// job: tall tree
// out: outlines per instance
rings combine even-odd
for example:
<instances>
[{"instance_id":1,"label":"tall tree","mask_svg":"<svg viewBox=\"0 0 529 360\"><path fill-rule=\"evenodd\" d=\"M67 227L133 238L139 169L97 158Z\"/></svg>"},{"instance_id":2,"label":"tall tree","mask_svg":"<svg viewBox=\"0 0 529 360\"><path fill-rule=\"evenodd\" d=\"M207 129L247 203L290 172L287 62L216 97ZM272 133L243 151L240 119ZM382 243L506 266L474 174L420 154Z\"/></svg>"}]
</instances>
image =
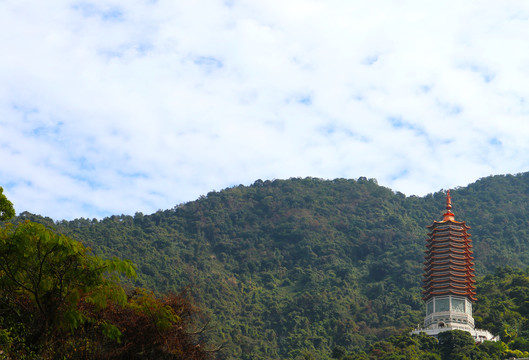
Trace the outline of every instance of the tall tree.
<instances>
[{"instance_id":1,"label":"tall tree","mask_svg":"<svg viewBox=\"0 0 529 360\"><path fill-rule=\"evenodd\" d=\"M0 187L0 221L3 221L8 220L15 216L15 211L12 202L8 200L6 196L3 193L3 189L4 188Z\"/></svg>"},{"instance_id":2,"label":"tall tree","mask_svg":"<svg viewBox=\"0 0 529 360\"><path fill-rule=\"evenodd\" d=\"M443 360L465 359L469 359L468 356L474 347L475 343L470 333L460 330L455 330L451 331L447 331L443 332L438 335L439 345L439 349Z\"/></svg>"},{"instance_id":3,"label":"tall tree","mask_svg":"<svg viewBox=\"0 0 529 360\"><path fill-rule=\"evenodd\" d=\"M25 330L28 342L37 347L48 344L58 332L72 332L82 324L91 320L88 312L82 311L79 306L80 302L88 303L97 308L105 308L109 301L125 305L127 297L123 289L118 283L117 273L122 273L128 276L134 276L135 272L132 263L117 259L105 260L90 254L88 249L79 242L63 235L57 234L43 225L26 221L17 225L10 224L0 229L0 320L29 325ZM116 330L109 322L102 325L104 331L110 334Z\"/></svg>"}]
</instances>

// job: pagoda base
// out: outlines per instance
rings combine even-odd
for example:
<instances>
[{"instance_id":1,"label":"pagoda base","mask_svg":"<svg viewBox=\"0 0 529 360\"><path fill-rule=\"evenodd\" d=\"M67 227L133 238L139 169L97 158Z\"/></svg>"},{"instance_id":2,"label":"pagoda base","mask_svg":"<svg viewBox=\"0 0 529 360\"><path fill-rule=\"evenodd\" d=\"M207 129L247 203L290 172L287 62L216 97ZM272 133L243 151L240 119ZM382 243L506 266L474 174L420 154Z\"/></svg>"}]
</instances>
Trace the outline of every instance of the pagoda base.
<instances>
[{"instance_id":1,"label":"pagoda base","mask_svg":"<svg viewBox=\"0 0 529 360\"><path fill-rule=\"evenodd\" d=\"M439 333L447 331L456 330L460 330L469 332L474 339L476 343L480 343L484 341L492 341L494 342L499 341L499 337L492 334L489 331L480 329L473 329L468 326L460 325L449 325L444 327L432 327L424 329L416 329L410 333L415 334L425 333L430 336L436 337L437 339Z\"/></svg>"}]
</instances>

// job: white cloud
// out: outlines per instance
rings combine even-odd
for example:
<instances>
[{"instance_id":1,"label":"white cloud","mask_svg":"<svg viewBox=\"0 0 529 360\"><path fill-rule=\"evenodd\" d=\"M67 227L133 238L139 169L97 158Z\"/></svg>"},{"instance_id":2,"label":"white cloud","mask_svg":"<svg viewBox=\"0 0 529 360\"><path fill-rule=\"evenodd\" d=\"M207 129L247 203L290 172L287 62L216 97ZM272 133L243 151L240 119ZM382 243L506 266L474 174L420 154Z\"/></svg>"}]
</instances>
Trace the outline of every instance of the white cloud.
<instances>
[{"instance_id":1,"label":"white cloud","mask_svg":"<svg viewBox=\"0 0 529 360\"><path fill-rule=\"evenodd\" d=\"M0 169L0 184L19 211L27 210L56 218L97 217L118 213L151 212L191 200L210 191L241 183L249 184L256 180L300 176L357 178L361 176L378 178L379 183L407 194L422 194L469 183L489 174L528 171L529 106L526 85L529 79L528 23L529 5L514 0L484 6L480 3L400 1L358 2L305 0L281 1L227 1L208 0L199 2L149 1L79 1L57 0L40 3L4 0L0 19L0 43L6 50L0 60L0 156L5 166Z\"/></svg>"}]
</instances>

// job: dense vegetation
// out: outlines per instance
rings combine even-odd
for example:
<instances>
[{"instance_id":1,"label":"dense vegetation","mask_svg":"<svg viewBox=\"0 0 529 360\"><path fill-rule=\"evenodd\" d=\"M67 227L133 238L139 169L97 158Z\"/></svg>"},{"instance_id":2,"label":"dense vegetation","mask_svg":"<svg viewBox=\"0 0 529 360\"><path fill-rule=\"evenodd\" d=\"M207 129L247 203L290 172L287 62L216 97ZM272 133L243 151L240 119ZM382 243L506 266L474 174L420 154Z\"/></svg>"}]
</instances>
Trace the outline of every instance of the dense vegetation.
<instances>
[{"instance_id":1,"label":"dense vegetation","mask_svg":"<svg viewBox=\"0 0 529 360\"><path fill-rule=\"evenodd\" d=\"M326 181L312 178L254 182L250 187L239 186L208 194L200 199L149 215L113 216L100 220L78 219L71 221L58 221L26 213L19 217L48 224L91 247L96 254L106 257L115 256L131 260L138 265L135 286L154 288L160 294L190 286L196 300L211 318L210 335L214 342L226 344L219 357L227 359L329 359L334 355L370 354L373 345L420 323L423 315L420 287L426 226L439 219L444 209L445 193L440 192L423 197L408 197L380 186L372 179ZM507 263L516 269L529 266L529 173L524 174L488 177L466 187L451 190L456 220L464 220L472 227L477 273L489 276L498 267ZM475 318L479 325L501 334L506 345L515 340L502 332L518 329L515 338L527 339L519 318L511 314L524 304L507 297L503 316ZM480 294L477 310L486 303Z\"/></svg>"},{"instance_id":2,"label":"dense vegetation","mask_svg":"<svg viewBox=\"0 0 529 360\"><path fill-rule=\"evenodd\" d=\"M121 286L118 275L135 277L134 264L115 258L106 260L94 255L81 243L37 223L26 220L17 224L7 223L0 227L0 360L81 359L143 359L204 360L210 358L210 352L202 346L198 333L189 332L190 327L196 324L193 317L197 312L185 296L172 294L159 298L149 291L136 288L128 292ZM12 205L5 197L0 197L0 217L7 221L14 213Z\"/></svg>"}]
</instances>

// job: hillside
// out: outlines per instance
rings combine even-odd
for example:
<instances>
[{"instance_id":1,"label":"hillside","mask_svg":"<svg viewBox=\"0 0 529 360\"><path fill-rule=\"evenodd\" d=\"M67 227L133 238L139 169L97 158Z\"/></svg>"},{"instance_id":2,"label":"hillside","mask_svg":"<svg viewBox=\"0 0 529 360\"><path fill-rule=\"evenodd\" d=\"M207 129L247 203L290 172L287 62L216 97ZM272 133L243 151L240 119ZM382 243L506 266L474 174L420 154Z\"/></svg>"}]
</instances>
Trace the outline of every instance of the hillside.
<instances>
[{"instance_id":1,"label":"hillside","mask_svg":"<svg viewBox=\"0 0 529 360\"><path fill-rule=\"evenodd\" d=\"M326 181L312 178L254 182L250 187L239 186L208 194L195 201L149 215L113 216L100 221L85 219L55 222L54 227L91 246L96 254L130 259L138 265L139 284L153 288L162 293L190 285L198 301L210 314L212 339L226 343L221 359L270 359L303 358L328 359L336 347L353 353L374 342L420 322L423 316L420 287L426 226L439 219L444 209L444 191L422 197L408 197L380 186L372 179ZM451 190L456 220L465 220L471 227L478 275L484 275L505 264L521 268L529 265L529 172L520 175L495 176L482 179L469 186ZM25 213L21 216L50 224L53 220Z\"/></svg>"}]
</instances>

